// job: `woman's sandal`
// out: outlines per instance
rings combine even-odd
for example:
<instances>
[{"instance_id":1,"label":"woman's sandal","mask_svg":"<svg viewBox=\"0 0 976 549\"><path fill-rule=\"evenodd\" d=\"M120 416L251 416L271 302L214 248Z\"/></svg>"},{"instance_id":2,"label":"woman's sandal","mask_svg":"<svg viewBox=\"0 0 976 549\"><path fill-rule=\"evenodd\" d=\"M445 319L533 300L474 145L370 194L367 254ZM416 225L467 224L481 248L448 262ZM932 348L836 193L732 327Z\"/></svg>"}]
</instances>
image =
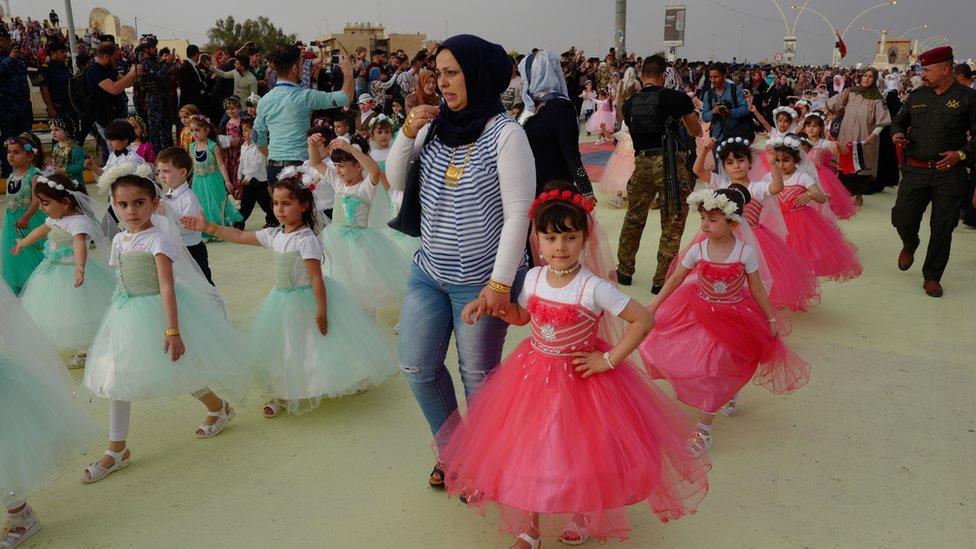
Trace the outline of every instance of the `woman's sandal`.
<instances>
[{"instance_id":1,"label":"woman's sandal","mask_svg":"<svg viewBox=\"0 0 976 549\"><path fill-rule=\"evenodd\" d=\"M444 489L445 485L444 481L445 477L445 472L442 464L438 463L435 466L429 476L429 486L436 489Z\"/></svg>"},{"instance_id":2,"label":"woman's sandal","mask_svg":"<svg viewBox=\"0 0 976 549\"><path fill-rule=\"evenodd\" d=\"M220 410L215 412L207 412L207 417L215 417L218 419L212 424L203 423L199 426L196 432L197 439L205 439L214 437L220 434L227 423L235 417L236 413L229 405L226 401L222 401L222 406Z\"/></svg>"},{"instance_id":3,"label":"woman's sandal","mask_svg":"<svg viewBox=\"0 0 976 549\"><path fill-rule=\"evenodd\" d=\"M585 544L589 538L585 526L576 522L575 517L565 528L559 538L559 541L564 544L573 546Z\"/></svg>"},{"instance_id":4,"label":"woman's sandal","mask_svg":"<svg viewBox=\"0 0 976 549\"><path fill-rule=\"evenodd\" d=\"M539 549L542 540L541 535L537 537L534 537L527 533L523 533L516 537L516 543L520 540L528 544L530 549ZM515 545L511 546L514 547Z\"/></svg>"},{"instance_id":5,"label":"woman's sandal","mask_svg":"<svg viewBox=\"0 0 976 549\"><path fill-rule=\"evenodd\" d=\"M276 399L270 401L264 406L263 411L263 416L270 419L277 417L282 414L285 409L284 403L281 401Z\"/></svg>"},{"instance_id":6,"label":"woman's sandal","mask_svg":"<svg viewBox=\"0 0 976 549\"><path fill-rule=\"evenodd\" d=\"M130 461L131 453L129 457L124 457L128 448L124 448L118 452L107 450L103 454L113 459L114 464L107 468L103 467L99 464L99 460L93 461L84 471L88 473L88 477L82 476L82 482L86 484L91 484L99 481L111 474L128 466Z\"/></svg>"}]
</instances>

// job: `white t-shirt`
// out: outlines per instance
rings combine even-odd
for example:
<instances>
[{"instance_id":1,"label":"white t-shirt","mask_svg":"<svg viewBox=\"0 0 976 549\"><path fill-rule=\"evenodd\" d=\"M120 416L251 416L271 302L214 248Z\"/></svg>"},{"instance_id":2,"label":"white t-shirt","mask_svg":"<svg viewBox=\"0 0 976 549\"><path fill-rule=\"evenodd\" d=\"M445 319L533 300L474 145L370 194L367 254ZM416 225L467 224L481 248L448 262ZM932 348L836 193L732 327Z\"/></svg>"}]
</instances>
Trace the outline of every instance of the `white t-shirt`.
<instances>
[{"instance_id":1,"label":"white t-shirt","mask_svg":"<svg viewBox=\"0 0 976 549\"><path fill-rule=\"evenodd\" d=\"M335 192L331 184L321 184L323 181L323 175L312 165L310 161L305 161L299 169L304 174L311 176L315 184L315 188L313 194L316 209L323 212L334 208L334 202ZM333 162L329 159L325 159L326 164L331 167Z\"/></svg>"},{"instance_id":2,"label":"white t-shirt","mask_svg":"<svg viewBox=\"0 0 976 549\"><path fill-rule=\"evenodd\" d=\"M202 209L196 195L185 181L182 185L164 194L164 199L167 207L179 218L186 216L191 217L198 217L203 215ZM201 232L186 229L182 225L179 227L181 239L186 247L198 245L202 242Z\"/></svg>"},{"instance_id":3,"label":"white t-shirt","mask_svg":"<svg viewBox=\"0 0 976 549\"><path fill-rule=\"evenodd\" d=\"M372 159L378 163L385 162L390 152L391 148L389 147L385 149L371 148L369 154Z\"/></svg>"},{"instance_id":4,"label":"white t-shirt","mask_svg":"<svg viewBox=\"0 0 976 549\"><path fill-rule=\"evenodd\" d=\"M346 224L355 224L362 227L367 227L370 208L376 193L377 187L369 178L368 174L363 173L363 180L355 185L350 186L342 181L333 165L329 165L327 173L323 177L324 182L332 187L336 195L345 195L354 196L359 198L363 201L357 208L355 212L355 220L345 219Z\"/></svg>"},{"instance_id":5,"label":"white t-shirt","mask_svg":"<svg viewBox=\"0 0 976 549\"><path fill-rule=\"evenodd\" d=\"M46 225L52 228L57 228L73 236L81 234L88 235L88 241L92 241L92 235L97 234L100 230L92 220L88 216L81 214L66 216L56 219L48 217L45 221Z\"/></svg>"},{"instance_id":6,"label":"white t-shirt","mask_svg":"<svg viewBox=\"0 0 976 549\"><path fill-rule=\"evenodd\" d=\"M578 302L584 307L596 314L603 310L617 317L625 309L631 298L619 290L610 282L595 275L585 267L581 267L575 278L566 286L559 288L551 287L543 273L547 271L548 267L535 267L527 272L521 293L517 301L522 307L526 307L530 296L535 295L554 302L574 304Z\"/></svg>"},{"instance_id":7,"label":"white t-shirt","mask_svg":"<svg viewBox=\"0 0 976 549\"><path fill-rule=\"evenodd\" d=\"M769 189L771 182L770 176L767 174L766 179L759 181L751 181L747 187L751 196L751 201L763 201L767 199L771 196ZM712 173L710 177L709 187L714 190L726 189L733 183L728 176Z\"/></svg>"},{"instance_id":8,"label":"white t-shirt","mask_svg":"<svg viewBox=\"0 0 976 549\"><path fill-rule=\"evenodd\" d=\"M797 170L788 177L784 179L784 186L802 186L808 188L818 183L808 173Z\"/></svg>"},{"instance_id":9,"label":"white t-shirt","mask_svg":"<svg viewBox=\"0 0 976 549\"><path fill-rule=\"evenodd\" d=\"M722 261L722 263L729 263L738 261L744 265L746 273L752 273L759 270L759 262L756 254L752 247L737 239L728 258ZM707 246L708 241L707 239L691 247L682 259L681 263L685 268L692 269L700 261L709 261Z\"/></svg>"},{"instance_id":10,"label":"white t-shirt","mask_svg":"<svg viewBox=\"0 0 976 549\"><path fill-rule=\"evenodd\" d=\"M109 264L113 266L119 265L119 256L123 253L134 251L144 251L152 256L162 254L175 261L177 254L175 244L168 239L158 227L154 226L137 233L122 232L114 236Z\"/></svg>"},{"instance_id":11,"label":"white t-shirt","mask_svg":"<svg viewBox=\"0 0 976 549\"><path fill-rule=\"evenodd\" d=\"M263 229L255 232L255 236L261 245L266 248L278 253L298 252L302 260L313 259L321 261L324 253L324 248L322 242L310 228L305 228L289 233L284 233L282 226ZM292 265L291 280L297 286L307 286L310 282L307 269L303 262Z\"/></svg>"}]
</instances>

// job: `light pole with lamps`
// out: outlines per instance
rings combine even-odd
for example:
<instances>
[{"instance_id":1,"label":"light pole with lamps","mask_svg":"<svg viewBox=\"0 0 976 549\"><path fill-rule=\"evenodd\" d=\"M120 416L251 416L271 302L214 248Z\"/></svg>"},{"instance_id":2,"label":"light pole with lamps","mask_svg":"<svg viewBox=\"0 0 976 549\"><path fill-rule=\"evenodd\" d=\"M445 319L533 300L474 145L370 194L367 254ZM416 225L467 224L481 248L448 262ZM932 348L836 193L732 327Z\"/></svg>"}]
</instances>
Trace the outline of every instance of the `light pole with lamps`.
<instances>
[{"instance_id":1,"label":"light pole with lamps","mask_svg":"<svg viewBox=\"0 0 976 549\"><path fill-rule=\"evenodd\" d=\"M928 25L926 24L922 24L911 28L907 30L898 36L899 39L904 38L910 33L916 30L923 29L927 29Z\"/></svg>"},{"instance_id":2,"label":"light pole with lamps","mask_svg":"<svg viewBox=\"0 0 976 549\"><path fill-rule=\"evenodd\" d=\"M797 37L795 32L799 18L802 13L802 8L794 19L791 26L788 21L784 11L777 0L772 0L772 2L782 16L786 32L784 36L783 55L783 61L786 63L792 63L796 56L796 45ZM810 0L805 0L802 7L805 9Z\"/></svg>"},{"instance_id":3,"label":"light pole with lamps","mask_svg":"<svg viewBox=\"0 0 976 549\"><path fill-rule=\"evenodd\" d=\"M838 41L842 40L853 25L858 19L869 12L882 7L896 5L897 0L888 0L888 1L874 5L865 9L851 19L843 31L839 32L837 30L825 15L807 6L806 2L803 6L791 6L791 9L798 10L797 19L801 15L803 11L809 11L819 16L827 23L831 30L838 39L835 43L832 60L833 67L840 65L840 54Z\"/></svg>"}]
</instances>

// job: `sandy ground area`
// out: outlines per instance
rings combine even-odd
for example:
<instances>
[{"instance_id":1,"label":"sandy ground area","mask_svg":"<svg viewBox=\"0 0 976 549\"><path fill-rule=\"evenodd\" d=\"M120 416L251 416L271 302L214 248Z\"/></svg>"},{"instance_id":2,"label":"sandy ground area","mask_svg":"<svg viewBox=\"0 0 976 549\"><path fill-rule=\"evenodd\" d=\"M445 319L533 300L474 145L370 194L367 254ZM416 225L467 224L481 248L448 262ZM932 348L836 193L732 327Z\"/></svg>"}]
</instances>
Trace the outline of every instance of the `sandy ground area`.
<instances>
[{"instance_id":1,"label":"sandy ground area","mask_svg":"<svg viewBox=\"0 0 976 549\"><path fill-rule=\"evenodd\" d=\"M855 282L824 285L822 306L794 319L793 347L813 365L812 381L795 395L780 398L752 385L742 393L738 417L717 419L710 492L696 516L661 525L646 508L634 508L631 547L971 547L976 535L976 424L971 409L976 392L976 362L973 358L973 337L976 332L976 230L959 226L941 300L926 297L921 289L920 263L905 274L894 267L900 244L888 220L894 192L867 197L863 213L842 226L860 248L866 274ZM493 524L441 493L426 488L426 476L433 462L429 432L404 379L400 376L365 394L324 403L317 411L297 417L261 418L258 398L252 400L219 438L197 441L192 432L203 417L203 408L191 397L134 403L131 439L132 466L93 486L81 485L83 465L104 448L99 444L75 461L63 476L31 500L44 526L28 546L43 547L506 547L510 541ZM269 256L262 249L217 242L209 247L217 284L227 296L234 321L241 325L272 283ZM652 212L630 295L646 303L659 233L657 212ZM623 214L603 201L596 213L615 243ZM107 402L94 401L91 414L106 426ZM506 348L513 348L528 332L513 328ZM686 243L699 224L692 219L684 235ZM259 215L253 215L249 226L260 227Z\"/></svg>"}]
</instances>

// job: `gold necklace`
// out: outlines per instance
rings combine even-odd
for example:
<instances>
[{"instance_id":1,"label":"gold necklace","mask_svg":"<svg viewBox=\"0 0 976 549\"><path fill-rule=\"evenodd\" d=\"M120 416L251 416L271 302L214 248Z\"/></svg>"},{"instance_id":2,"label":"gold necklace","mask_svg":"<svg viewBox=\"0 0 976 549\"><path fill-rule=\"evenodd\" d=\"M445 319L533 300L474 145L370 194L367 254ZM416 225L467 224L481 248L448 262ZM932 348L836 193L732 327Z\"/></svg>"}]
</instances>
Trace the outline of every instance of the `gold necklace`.
<instances>
[{"instance_id":1,"label":"gold necklace","mask_svg":"<svg viewBox=\"0 0 976 549\"><path fill-rule=\"evenodd\" d=\"M473 143L467 146L465 156L460 166L455 165L454 161L456 153L458 147L452 148L449 164L446 171L444 180L446 185L449 187L455 188L459 186L461 177L470 160L473 146Z\"/></svg>"}]
</instances>

